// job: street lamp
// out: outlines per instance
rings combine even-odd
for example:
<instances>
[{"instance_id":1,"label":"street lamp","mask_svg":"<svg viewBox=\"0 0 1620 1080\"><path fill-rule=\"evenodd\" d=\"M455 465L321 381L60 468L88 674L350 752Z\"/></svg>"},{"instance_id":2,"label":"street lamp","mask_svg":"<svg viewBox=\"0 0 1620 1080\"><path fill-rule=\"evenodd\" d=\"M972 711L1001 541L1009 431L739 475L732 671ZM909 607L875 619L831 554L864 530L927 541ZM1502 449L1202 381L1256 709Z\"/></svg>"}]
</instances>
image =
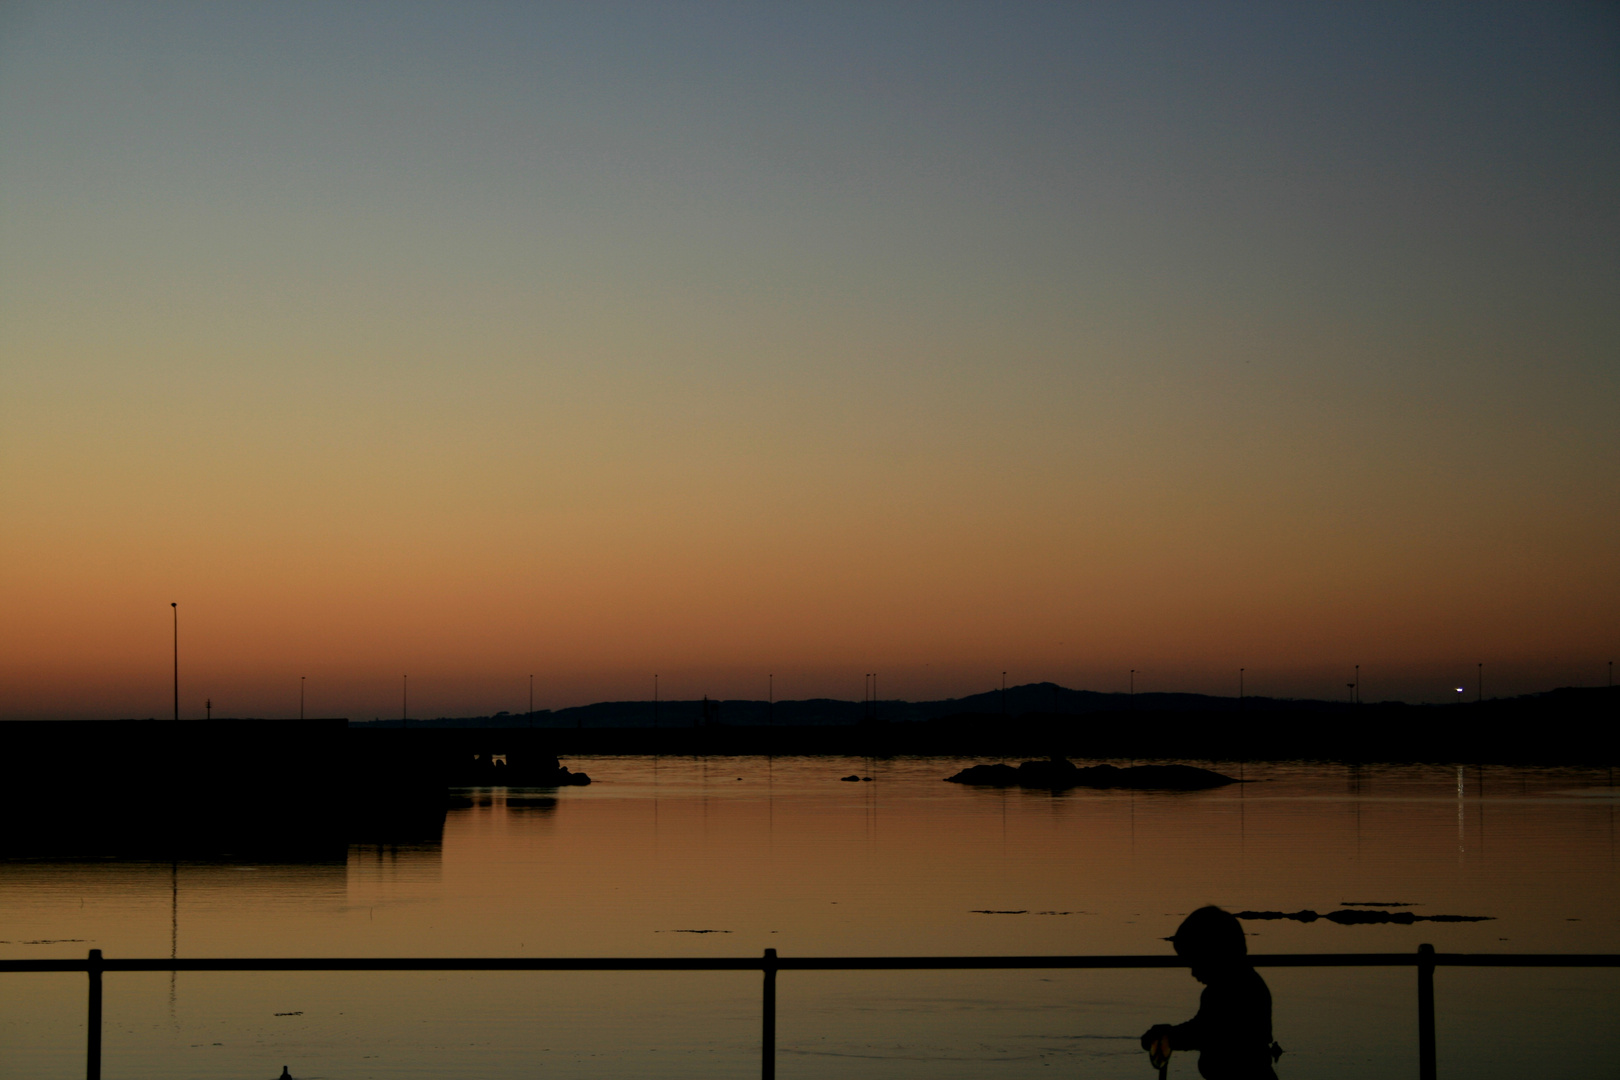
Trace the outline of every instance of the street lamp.
<instances>
[{"instance_id":1,"label":"street lamp","mask_svg":"<svg viewBox=\"0 0 1620 1080\"><path fill-rule=\"evenodd\" d=\"M179 715L178 668L178 635L177 602L170 602L173 610L173 654L174 684L174 719L178 721Z\"/></svg>"}]
</instances>

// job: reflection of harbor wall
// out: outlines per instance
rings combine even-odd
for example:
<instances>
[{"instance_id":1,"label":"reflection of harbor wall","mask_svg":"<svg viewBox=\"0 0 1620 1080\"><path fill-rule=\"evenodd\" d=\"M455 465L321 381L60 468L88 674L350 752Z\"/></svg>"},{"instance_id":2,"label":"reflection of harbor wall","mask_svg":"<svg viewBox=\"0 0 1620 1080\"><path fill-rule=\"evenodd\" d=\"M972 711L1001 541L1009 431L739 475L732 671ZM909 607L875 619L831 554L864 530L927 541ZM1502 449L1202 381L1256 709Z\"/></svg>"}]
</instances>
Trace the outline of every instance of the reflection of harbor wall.
<instances>
[{"instance_id":1,"label":"reflection of harbor wall","mask_svg":"<svg viewBox=\"0 0 1620 1080\"><path fill-rule=\"evenodd\" d=\"M297 721L158 721L8 722L0 725L0 808L6 827L0 835L0 854L212 854L228 852L290 853L301 861L324 852L341 861L349 841L437 841L444 815L444 780L424 761L358 753L343 719Z\"/></svg>"}]
</instances>

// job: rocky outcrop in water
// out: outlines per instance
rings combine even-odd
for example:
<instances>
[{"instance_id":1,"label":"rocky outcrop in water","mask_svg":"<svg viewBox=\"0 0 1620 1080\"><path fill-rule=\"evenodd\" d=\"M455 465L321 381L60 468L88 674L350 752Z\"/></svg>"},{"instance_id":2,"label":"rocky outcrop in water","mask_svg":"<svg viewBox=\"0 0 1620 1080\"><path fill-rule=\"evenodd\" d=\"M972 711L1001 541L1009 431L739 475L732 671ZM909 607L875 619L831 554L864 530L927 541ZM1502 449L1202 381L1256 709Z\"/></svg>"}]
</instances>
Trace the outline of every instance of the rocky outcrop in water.
<instances>
[{"instance_id":1,"label":"rocky outcrop in water","mask_svg":"<svg viewBox=\"0 0 1620 1080\"><path fill-rule=\"evenodd\" d=\"M1209 789L1239 782L1236 778L1210 770L1184 765L1143 765L1121 768L1106 764L1079 768L1061 757L1024 762L1016 767L1005 764L989 764L972 766L948 778L947 782L989 786L1035 788L1050 790L1066 790L1079 787L1104 789L1117 788L1188 791Z\"/></svg>"},{"instance_id":2,"label":"rocky outcrop in water","mask_svg":"<svg viewBox=\"0 0 1620 1080\"><path fill-rule=\"evenodd\" d=\"M1469 922L1492 921L1495 917L1455 915L1420 915L1406 911L1342 910L1321 914L1313 910L1307 909L1295 912L1265 911L1242 911L1234 914L1240 920L1289 920L1307 923L1323 920L1343 925L1366 924L1393 924L1408 925L1418 922Z\"/></svg>"}]
</instances>

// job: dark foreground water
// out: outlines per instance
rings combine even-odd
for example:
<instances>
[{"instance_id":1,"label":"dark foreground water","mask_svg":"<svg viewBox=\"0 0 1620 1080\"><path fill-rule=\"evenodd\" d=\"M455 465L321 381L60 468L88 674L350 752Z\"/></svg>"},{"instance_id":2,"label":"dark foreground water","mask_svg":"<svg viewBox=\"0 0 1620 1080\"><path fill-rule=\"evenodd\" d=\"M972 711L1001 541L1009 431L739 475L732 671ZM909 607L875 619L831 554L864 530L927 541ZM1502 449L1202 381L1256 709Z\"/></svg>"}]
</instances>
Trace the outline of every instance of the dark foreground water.
<instances>
[{"instance_id":1,"label":"dark foreground water","mask_svg":"<svg viewBox=\"0 0 1620 1080\"><path fill-rule=\"evenodd\" d=\"M599 758L574 760L600 782L559 792L476 790L448 815L442 846L350 849L345 860L302 865L0 861L0 957L81 956L93 946L112 956L617 955L853 955L1161 952L1181 915L1206 902L1238 909L1327 912L1366 902L1408 904L1415 914L1491 915L1491 922L1361 926L1273 921L1248 923L1252 951L1408 951L1427 940L1443 951L1620 951L1620 867L1616 855L1616 793L1607 770L1246 765L1249 784L1199 794L974 790L940 782L964 762L936 759ZM109 974L106 999L105 1076L272 1080L286 1063L295 1077L745 1077L758 1074L759 974L459 974ZM1184 971L783 974L779 994L779 1075L785 1078L1152 1077L1134 1038L1151 1023L1190 1017L1200 989ZM1449 1077L1620 1076L1620 972L1441 970L1437 976L1440 1068ZM1269 970L1283 1078L1416 1075L1415 976L1410 969ZM83 1076L84 975L0 975L0 1076ZM1193 1055L1177 1055L1170 1075L1196 1077Z\"/></svg>"}]
</instances>

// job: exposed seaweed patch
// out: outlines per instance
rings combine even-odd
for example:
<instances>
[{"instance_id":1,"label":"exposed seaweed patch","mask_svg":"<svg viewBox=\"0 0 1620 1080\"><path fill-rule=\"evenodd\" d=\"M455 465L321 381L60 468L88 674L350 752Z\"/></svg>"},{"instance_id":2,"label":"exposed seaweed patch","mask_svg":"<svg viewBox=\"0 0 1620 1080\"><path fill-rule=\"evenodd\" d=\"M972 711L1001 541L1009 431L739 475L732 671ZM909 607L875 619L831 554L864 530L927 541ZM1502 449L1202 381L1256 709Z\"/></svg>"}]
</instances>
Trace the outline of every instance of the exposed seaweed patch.
<instances>
[{"instance_id":1,"label":"exposed seaweed patch","mask_svg":"<svg viewBox=\"0 0 1620 1080\"><path fill-rule=\"evenodd\" d=\"M1028 909L1018 910L973 909L970 913L974 913L998 915L1020 915L1029 913Z\"/></svg>"},{"instance_id":2,"label":"exposed seaweed patch","mask_svg":"<svg viewBox=\"0 0 1620 1080\"><path fill-rule=\"evenodd\" d=\"M1307 923L1323 920L1343 925L1370 924L1392 924L1407 925L1417 922L1443 922L1452 923L1493 921L1495 917L1460 915L1418 915L1409 911L1376 911L1341 910L1323 914L1312 910L1306 909L1295 912L1265 911L1243 911L1235 913L1237 918L1247 920L1289 920Z\"/></svg>"},{"instance_id":3,"label":"exposed seaweed patch","mask_svg":"<svg viewBox=\"0 0 1620 1080\"><path fill-rule=\"evenodd\" d=\"M659 930L654 933L662 933L669 932L674 933L697 934L729 934L733 932L729 930L707 929L676 929L672 930Z\"/></svg>"}]
</instances>

